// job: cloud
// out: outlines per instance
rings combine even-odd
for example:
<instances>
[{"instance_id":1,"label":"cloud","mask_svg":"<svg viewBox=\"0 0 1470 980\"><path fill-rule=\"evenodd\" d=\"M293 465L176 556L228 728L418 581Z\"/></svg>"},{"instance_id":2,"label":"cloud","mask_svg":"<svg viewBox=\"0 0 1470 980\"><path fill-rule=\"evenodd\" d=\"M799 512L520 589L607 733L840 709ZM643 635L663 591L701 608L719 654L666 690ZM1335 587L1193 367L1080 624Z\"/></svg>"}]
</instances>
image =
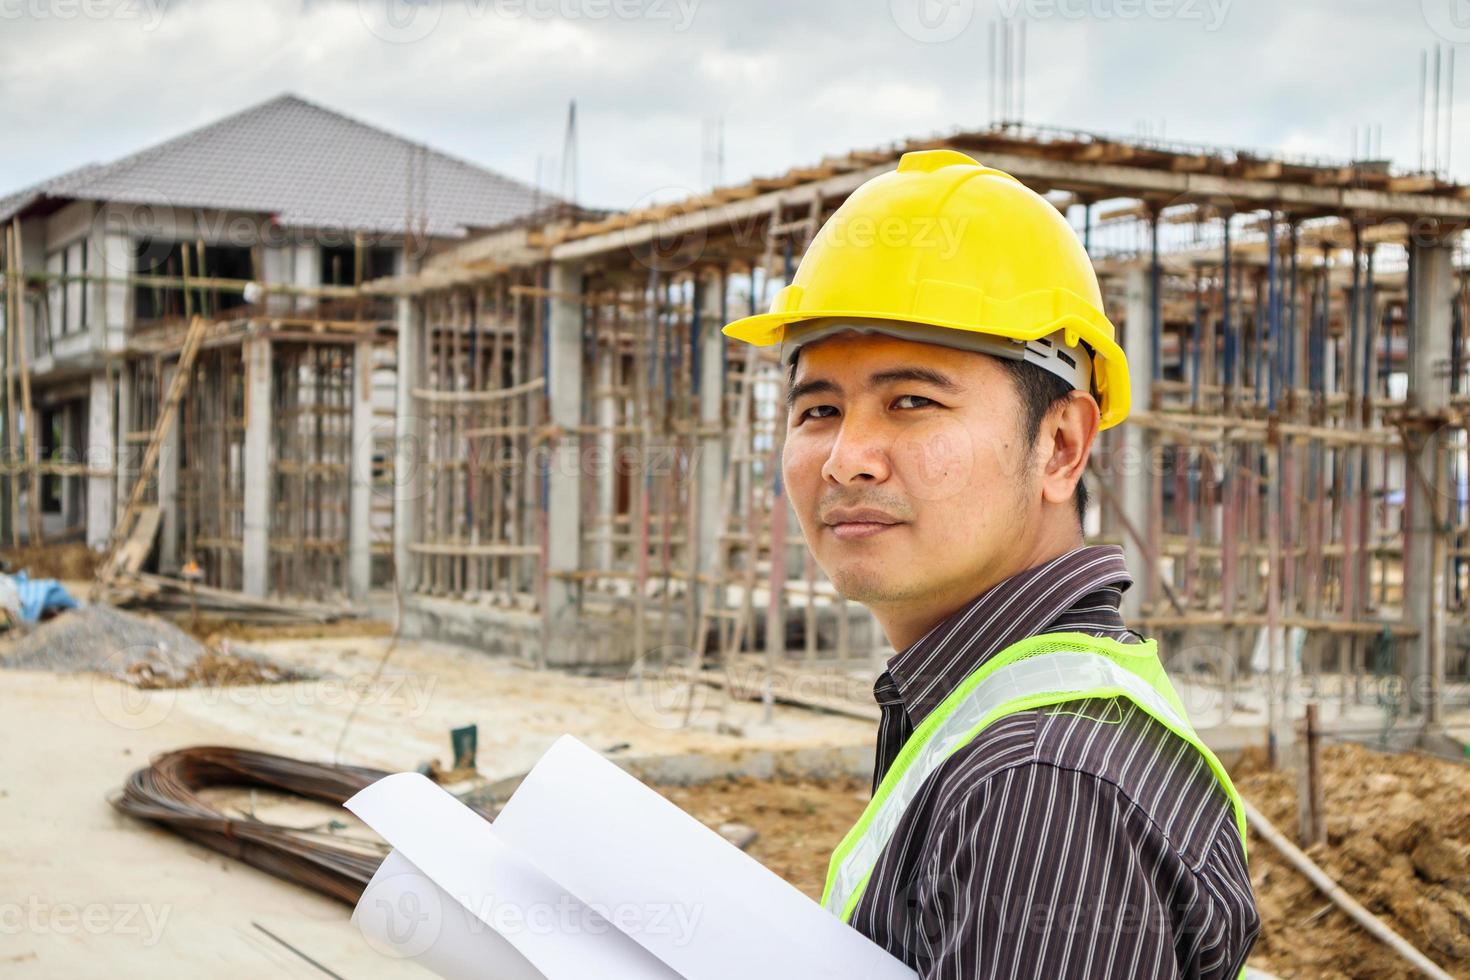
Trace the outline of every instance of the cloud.
<instances>
[{"instance_id":1,"label":"cloud","mask_svg":"<svg viewBox=\"0 0 1470 980\"><path fill-rule=\"evenodd\" d=\"M668 188L701 186L709 120L723 119L727 180L774 173L830 153L988 122L988 28L1003 5L1028 14L1025 117L1046 124L1129 134L1144 123L1177 139L1342 156L1354 126L1382 125L1385 150L1411 164L1417 155L1418 52L1436 41L1419 1L1239 0L495 0L175 0L0 0L0 126L8 137L0 162L0 193L84 163L112 159L287 90L524 180L559 173L567 103L578 100L580 197L591 204L621 208ZM1458 136L1456 159L1470 163L1470 147Z\"/></svg>"}]
</instances>

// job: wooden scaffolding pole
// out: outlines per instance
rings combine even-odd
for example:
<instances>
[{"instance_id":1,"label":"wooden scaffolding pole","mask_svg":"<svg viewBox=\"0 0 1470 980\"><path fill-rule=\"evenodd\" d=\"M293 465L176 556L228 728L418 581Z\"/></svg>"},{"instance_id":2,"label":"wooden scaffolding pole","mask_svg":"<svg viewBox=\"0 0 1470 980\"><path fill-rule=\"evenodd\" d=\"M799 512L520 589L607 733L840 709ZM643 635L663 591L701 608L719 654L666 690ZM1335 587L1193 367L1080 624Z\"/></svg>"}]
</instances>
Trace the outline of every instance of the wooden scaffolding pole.
<instances>
[{"instance_id":1,"label":"wooden scaffolding pole","mask_svg":"<svg viewBox=\"0 0 1470 980\"><path fill-rule=\"evenodd\" d=\"M157 465L164 440L170 431L184 394L192 377L194 362L206 332L207 320L197 316L192 319L176 369L138 471L133 483L125 509L114 527L105 556L99 566L92 593L96 600L118 574L121 565L122 545L131 536L149 479Z\"/></svg>"}]
</instances>

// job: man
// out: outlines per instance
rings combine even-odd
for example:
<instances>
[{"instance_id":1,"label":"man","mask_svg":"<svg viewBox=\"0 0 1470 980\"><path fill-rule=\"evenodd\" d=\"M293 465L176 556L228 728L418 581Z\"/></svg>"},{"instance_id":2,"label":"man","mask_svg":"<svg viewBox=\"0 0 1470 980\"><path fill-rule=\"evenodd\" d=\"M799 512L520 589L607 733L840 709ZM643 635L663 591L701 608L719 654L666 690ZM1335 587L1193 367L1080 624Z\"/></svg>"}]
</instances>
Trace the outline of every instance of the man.
<instances>
[{"instance_id":1,"label":"man","mask_svg":"<svg viewBox=\"0 0 1470 980\"><path fill-rule=\"evenodd\" d=\"M1245 862L1243 814L1228 775L1194 733L1149 641L1127 629L1118 611L1122 591L1131 584L1118 547L1083 547L1084 469L1098 431L1123 421L1129 406L1129 376L1087 255L1057 210L1013 178L949 149L905 154L896 169L859 187L822 229L770 312L731 323L725 333L756 344L780 344L791 373L782 471L807 544L840 593L871 608L896 651L874 688L881 711L873 801L833 855L823 904L928 978L1227 978L1239 975L1259 927Z\"/></svg>"}]
</instances>

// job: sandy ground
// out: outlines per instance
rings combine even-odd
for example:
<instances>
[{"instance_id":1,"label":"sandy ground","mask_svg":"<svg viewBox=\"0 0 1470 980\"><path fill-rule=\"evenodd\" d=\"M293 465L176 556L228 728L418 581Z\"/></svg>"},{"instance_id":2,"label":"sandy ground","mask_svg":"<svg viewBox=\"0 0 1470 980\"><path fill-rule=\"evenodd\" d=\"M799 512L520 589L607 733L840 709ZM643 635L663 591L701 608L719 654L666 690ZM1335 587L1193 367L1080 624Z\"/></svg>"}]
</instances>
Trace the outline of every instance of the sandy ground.
<instances>
[{"instance_id":1,"label":"sandy ground","mask_svg":"<svg viewBox=\"0 0 1470 980\"><path fill-rule=\"evenodd\" d=\"M1310 848L1307 853L1361 903L1454 976L1470 978L1470 766L1418 755L1378 753L1359 745L1343 744L1324 749L1327 843ZM1260 839L1252 835L1250 855L1252 878L1264 925L1254 959L1282 977L1390 979L1417 977L1416 970L1354 924ZM1295 776L1263 770L1257 757L1238 766L1237 788L1284 834L1295 840L1297 828Z\"/></svg>"},{"instance_id":2,"label":"sandy ground","mask_svg":"<svg viewBox=\"0 0 1470 980\"><path fill-rule=\"evenodd\" d=\"M345 906L113 813L105 798L154 753L193 744L236 744L314 759L329 758L354 700L361 705L341 760L391 769L409 769L430 758L449 762L448 729L477 723L480 771L491 778L525 771L559 734L570 731L598 749L652 758L698 751L738 762L751 754L830 746L869 746L873 735L867 722L778 707L767 722L760 704L731 703L702 691L690 730L681 730L683 689L646 680L640 693L631 682L534 673L471 652L428 644L402 643L376 684L370 679L387 640L378 636L252 643L250 649L316 670L320 679L269 686L139 691L107 678L15 670L0 674L0 968L5 977L251 977L324 975L267 935L267 930L346 978L420 976L422 972L369 950L349 925Z\"/></svg>"},{"instance_id":3,"label":"sandy ground","mask_svg":"<svg viewBox=\"0 0 1470 980\"><path fill-rule=\"evenodd\" d=\"M479 770L488 780L521 773L564 731L619 757L649 760L697 758L736 769L761 756L842 749L867 753L872 723L777 706L772 712L699 689L690 727L683 728L684 684L535 672L470 651L417 641L399 643L381 676L373 674L390 639L374 627L366 631L234 631L232 646L312 671L316 679L285 684L139 691L108 678L27 671L0 672L0 950L0 977L324 976L286 943L345 978L423 975L367 948L349 925L345 906L113 813L105 798L154 753L193 744L227 744L400 770L434 759L449 762L448 729L473 722L479 726ZM1470 959L1470 768L1409 756L1384 756L1343 745L1328 751L1329 844L1313 854L1355 894L1459 976ZM711 827L740 822L759 832L750 853L814 898L820 893L830 849L861 812L869 789L866 778L761 780L744 777L661 791ZM1251 869L1267 925L1251 963L1284 977L1409 977L1386 949L1365 936L1257 840ZM1262 771L1248 760L1241 769L1240 788L1289 834L1294 828L1292 778ZM227 790L216 795L220 804L308 825L346 814ZM333 750L354 704L358 714L339 756Z\"/></svg>"}]
</instances>

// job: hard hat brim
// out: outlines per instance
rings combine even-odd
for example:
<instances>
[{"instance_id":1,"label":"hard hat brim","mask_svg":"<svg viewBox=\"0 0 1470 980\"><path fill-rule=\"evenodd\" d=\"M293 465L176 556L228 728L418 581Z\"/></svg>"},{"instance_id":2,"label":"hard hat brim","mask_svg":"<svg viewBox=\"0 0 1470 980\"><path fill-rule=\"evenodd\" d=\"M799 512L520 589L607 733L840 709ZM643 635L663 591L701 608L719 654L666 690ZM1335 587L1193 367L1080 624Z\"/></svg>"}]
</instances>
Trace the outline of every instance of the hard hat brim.
<instances>
[{"instance_id":1,"label":"hard hat brim","mask_svg":"<svg viewBox=\"0 0 1470 980\"><path fill-rule=\"evenodd\" d=\"M1100 409L1100 429L1106 429L1123 421L1130 410L1130 384L1125 356L1119 344L1084 318L1070 314L1023 329L986 329L977 325L887 314L870 310L803 310L799 312L770 312L743 317L728 324L721 331L727 336L760 347L772 346L782 342L787 325L822 318L861 318L886 320L896 322L917 322L939 327L974 333L984 333L1020 341L1035 340L1059 330L1068 330L1093 350L1094 376Z\"/></svg>"}]
</instances>

